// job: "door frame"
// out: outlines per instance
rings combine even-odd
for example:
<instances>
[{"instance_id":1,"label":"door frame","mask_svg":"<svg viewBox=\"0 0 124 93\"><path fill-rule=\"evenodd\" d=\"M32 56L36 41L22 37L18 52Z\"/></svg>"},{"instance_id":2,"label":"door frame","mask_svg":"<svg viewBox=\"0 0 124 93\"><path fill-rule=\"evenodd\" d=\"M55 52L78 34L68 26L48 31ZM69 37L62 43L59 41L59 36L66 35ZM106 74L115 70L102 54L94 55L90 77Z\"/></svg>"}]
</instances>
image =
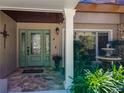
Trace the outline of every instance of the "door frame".
<instances>
[{"instance_id":1,"label":"door frame","mask_svg":"<svg viewBox=\"0 0 124 93\"><path fill-rule=\"evenodd\" d=\"M26 32L28 30L32 30L30 31L37 30L45 31L45 30L49 31L50 35L49 34L50 38L50 44L49 42L50 51L50 57L49 66L51 66L51 33L50 29L27 29L23 28L25 29L18 29L17 32L18 30L17 35L17 55L18 53L17 58L17 67L20 67L20 63L19 65L20 59L20 35L21 31ZM26 36L26 38L27 38L27 37ZM27 59L26 58L26 60L27 60Z\"/></svg>"},{"instance_id":2,"label":"door frame","mask_svg":"<svg viewBox=\"0 0 124 93\"><path fill-rule=\"evenodd\" d=\"M96 55L97 57L99 52L98 49L98 33L106 33L104 32L108 33L108 41L112 41L113 39L113 29L74 29L74 32L96 32Z\"/></svg>"}]
</instances>

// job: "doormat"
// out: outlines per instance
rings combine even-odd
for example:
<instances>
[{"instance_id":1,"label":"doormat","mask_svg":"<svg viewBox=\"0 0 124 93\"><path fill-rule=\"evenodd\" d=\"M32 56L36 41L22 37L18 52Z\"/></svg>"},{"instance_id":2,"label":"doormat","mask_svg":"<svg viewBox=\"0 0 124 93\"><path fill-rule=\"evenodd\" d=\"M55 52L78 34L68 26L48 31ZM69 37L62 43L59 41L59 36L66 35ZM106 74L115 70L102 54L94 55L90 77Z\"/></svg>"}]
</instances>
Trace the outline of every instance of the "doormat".
<instances>
[{"instance_id":1,"label":"doormat","mask_svg":"<svg viewBox=\"0 0 124 93\"><path fill-rule=\"evenodd\" d=\"M43 69L26 69L25 71L24 69L22 73L43 73Z\"/></svg>"}]
</instances>

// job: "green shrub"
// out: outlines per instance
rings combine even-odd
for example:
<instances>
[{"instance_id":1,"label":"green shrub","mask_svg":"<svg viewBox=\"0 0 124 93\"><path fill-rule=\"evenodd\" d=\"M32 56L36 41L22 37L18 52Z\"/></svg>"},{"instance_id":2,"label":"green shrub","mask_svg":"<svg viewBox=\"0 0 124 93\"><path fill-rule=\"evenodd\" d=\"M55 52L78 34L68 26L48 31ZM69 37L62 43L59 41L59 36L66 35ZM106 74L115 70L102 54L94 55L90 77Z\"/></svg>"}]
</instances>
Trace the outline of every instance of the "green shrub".
<instances>
[{"instance_id":1,"label":"green shrub","mask_svg":"<svg viewBox=\"0 0 124 93\"><path fill-rule=\"evenodd\" d=\"M116 65L114 65L113 68L113 78L118 81L120 82L124 82L124 70L122 64L118 69Z\"/></svg>"},{"instance_id":2,"label":"green shrub","mask_svg":"<svg viewBox=\"0 0 124 93\"><path fill-rule=\"evenodd\" d=\"M84 60L82 62L82 60L78 62L75 62L74 65L74 75L75 77L80 75L85 74L84 68L85 69L89 69L90 71L94 71L98 68L100 68L99 65L96 64L95 66L92 62L92 61L89 60L91 59L88 59Z\"/></svg>"},{"instance_id":3,"label":"green shrub","mask_svg":"<svg viewBox=\"0 0 124 93\"><path fill-rule=\"evenodd\" d=\"M119 93L118 90L119 92L118 86L117 88L116 82L112 77L112 73L109 71L105 72L101 69L98 69L94 72L89 71L91 70L86 70L85 74L84 75L80 75L74 78L73 84L71 88L72 89L72 93Z\"/></svg>"},{"instance_id":4,"label":"green shrub","mask_svg":"<svg viewBox=\"0 0 124 93\"><path fill-rule=\"evenodd\" d=\"M92 65L91 61L87 60L82 60L84 61L75 62L74 67L74 75L76 76L80 75L84 73L84 69L90 69L90 71L92 67L91 63Z\"/></svg>"},{"instance_id":5,"label":"green shrub","mask_svg":"<svg viewBox=\"0 0 124 93\"><path fill-rule=\"evenodd\" d=\"M124 69L122 65L121 66L120 65L118 69L116 65L114 65L112 70L113 74L113 77L116 81L119 88L124 88Z\"/></svg>"}]
</instances>

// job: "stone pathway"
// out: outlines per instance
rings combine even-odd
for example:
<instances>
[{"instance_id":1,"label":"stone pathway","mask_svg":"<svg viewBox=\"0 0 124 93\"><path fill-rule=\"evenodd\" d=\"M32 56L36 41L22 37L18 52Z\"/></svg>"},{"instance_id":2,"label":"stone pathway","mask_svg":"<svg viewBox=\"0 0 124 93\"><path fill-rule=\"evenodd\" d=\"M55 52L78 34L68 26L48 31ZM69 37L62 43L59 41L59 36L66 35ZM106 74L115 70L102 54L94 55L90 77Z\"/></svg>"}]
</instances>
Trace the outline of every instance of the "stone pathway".
<instances>
[{"instance_id":1,"label":"stone pathway","mask_svg":"<svg viewBox=\"0 0 124 93\"><path fill-rule=\"evenodd\" d=\"M23 71L23 69L19 69L8 77L8 90L11 92L22 92L37 91L52 90L59 90L64 89L63 83L64 79L64 76L61 75L60 72L53 71L52 69L45 69L45 67L43 73L22 73Z\"/></svg>"}]
</instances>

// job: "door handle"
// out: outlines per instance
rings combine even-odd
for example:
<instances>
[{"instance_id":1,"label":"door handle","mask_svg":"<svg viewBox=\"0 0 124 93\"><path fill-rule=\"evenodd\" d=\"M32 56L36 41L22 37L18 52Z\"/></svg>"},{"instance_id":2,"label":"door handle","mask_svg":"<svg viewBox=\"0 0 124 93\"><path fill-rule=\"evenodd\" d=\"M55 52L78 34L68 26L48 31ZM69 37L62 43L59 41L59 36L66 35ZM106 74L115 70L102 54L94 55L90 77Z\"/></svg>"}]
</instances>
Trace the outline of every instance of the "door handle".
<instances>
[{"instance_id":1,"label":"door handle","mask_svg":"<svg viewBox=\"0 0 124 93\"><path fill-rule=\"evenodd\" d=\"M27 55L29 55L29 47L27 47Z\"/></svg>"}]
</instances>

